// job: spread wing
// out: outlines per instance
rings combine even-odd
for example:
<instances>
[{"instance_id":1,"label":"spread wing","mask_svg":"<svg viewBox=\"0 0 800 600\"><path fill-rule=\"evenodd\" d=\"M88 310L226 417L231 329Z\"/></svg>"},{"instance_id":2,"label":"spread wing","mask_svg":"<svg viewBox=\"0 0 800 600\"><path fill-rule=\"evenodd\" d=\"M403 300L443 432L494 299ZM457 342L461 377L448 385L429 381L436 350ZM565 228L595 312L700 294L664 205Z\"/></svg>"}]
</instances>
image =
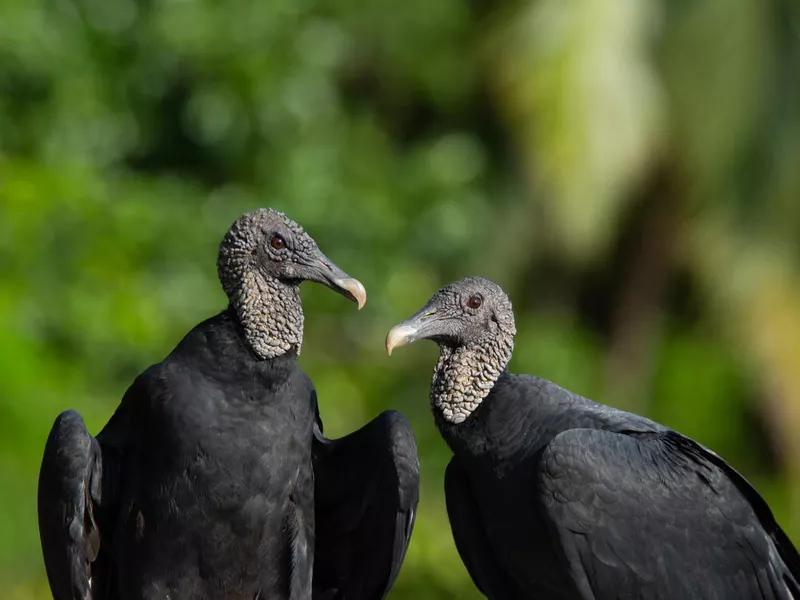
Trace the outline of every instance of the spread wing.
<instances>
[{"instance_id":1,"label":"spread wing","mask_svg":"<svg viewBox=\"0 0 800 600\"><path fill-rule=\"evenodd\" d=\"M103 471L100 447L96 439L89 435L79 414L73 411L66 411L58 416L47 440L40 472L38 490L38 510L40 537L48 579L55 600L92 600L92 565L100 553L100 534L95 516L96 506L100 502Z\"/></svg>"},{"instance_id":2,"label":"spread wing","mask_svg":"<svg viewBox=\"0 0 800 600\"><path fill-rule=\"evenodd\" d=\"M673 432L643 434L577 429L558 434L543 452L537 473L543 507L566 564L584 599L626 597L648 599L696 598L783 599L800 598L800 558L757 492L721 458L691 440Z\"/></svg>"},{"instance_id":3,"label":"spread wing","mask_svg":"<svg viewBox=\"0 0 800 600\"><path fill-rule=\"evenodd\" d=\"M328 441L316 426L313 448L315 484L315 528L314 593L317 598L345 598L349 600L376 600L384 598L396 579L411 537L419 496L419 467L416 443L409 424L401 414L395 411L386 411L362 428L340 439Z\"/></svg>"}]
</instances>

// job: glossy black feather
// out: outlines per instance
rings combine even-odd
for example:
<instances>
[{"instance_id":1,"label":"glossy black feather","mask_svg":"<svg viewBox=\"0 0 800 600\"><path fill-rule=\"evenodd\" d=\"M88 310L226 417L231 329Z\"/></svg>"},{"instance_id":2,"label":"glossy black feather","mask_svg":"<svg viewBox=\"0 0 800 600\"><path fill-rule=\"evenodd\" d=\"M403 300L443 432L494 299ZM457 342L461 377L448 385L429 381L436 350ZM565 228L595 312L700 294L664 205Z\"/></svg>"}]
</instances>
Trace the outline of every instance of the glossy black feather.
<instances>
[{"instance_id":1,"label":"glossy black feather","mask_svg":"<svg viewBox=\"0 0 800 600\"><path fill-rule=\"evenodd\" d=\"M91 566L100 552L99 533L94 513L94 502L99 502L102 482L102 462L99 445L88 433L80 416L75 411L65 411L56 419L46 444L40 473L38 493L38 508L41 542L49 581L55 600L86 600L92 597L90 584Z\"/></svg>"},{"instance_id":2,"label":"glossy black feather","mask_svg":"<svg viewBox=\"0 0 800 600\"><path fill-rule=\"evenodd\" d=\"M455 455L447 472L446 491L451 526L461 557L479 588L490 598L615 599L799 599L800 559L796 550L776 522L768 506L749 483L717 455L693 441L650 420L592 402L538 378L503 374L481 406L464 422L455 426L439 419L439 426Z\"/></svg>"},{"instance_id":3,"label":"glossy black feather","mask_svg":"<svg viewBox=\"0 0 800 600\"><path fill-rule=\"evenodd\" d=\"M330 440L322 435L321 427L315 429L314 453L316 520L316 543L314 573L315 598L340 598L348 600L380 600L387 595L399 572L411 537L419 498L419 467L416 443L409 424L401 414L395 411L386 411L360 429L340 439Z\"/></svg>"},{"instance_id":4,"label":"glossy black feather","mask_svg":"<svg viewBox=\"0 0 800 600\"><path fill-rule=\"evenodd\" d=\"M195 327L165 360L147 369L128 389L119 408L94 441L86 432L76 413L68 413L57 421L46 447L40 479L40 528L47 571L57 600L73 598L232 600L262 598L309 598L313 557L313 474L310 451L316 403L311 382L298 368L293 354L270 360L257 360L246 344L237 323L227 311ZM91 573L93 594L88 593L88 576L81 576L78 566L84 559L90 528L78 526L93 504L86 502L86 489L96 489L97 465L114 463L117 481L107 483L110 498L95 498L94 508L100 528L100 556ZM97 460L99 446L103 461Z\"/></svg>"},{"instance_id":5,"label":"glossy black feather","mask_svg":"<svg viewBox=\"0 0 800 600\"><path fill-rule=\"evenodd\" d=\"M448 465L445 472L445 491L448 514L457 549L476 587L486 596L492 598L526 598L524 592L517 587L514 581L507 576L491 548L487 534L483 527L480 510L475 500L469 476L458 464L457 460L452 460Z\"/></svg>"},{"instance_id":6,"label":"glossy black feather","mask_svg":"<svg viewBox=\"0 0 800 600\"><path fill-rule=\"evenodd\" d=\"M144 371L129 388L116 412L95 440L88 434L78 413L66 412L57 420L47 444L39 481L40 527L47 570L55 600L146 599L249 600L269 598L306 599L312 595L317 599L371 600L385 597L397 576L411 537L418 502L419 468L415 441L408 423L398 412L387 411L358 431L336 441L322 437L313 385L297 366L295 354L260 361L251 353L234 318L226 312L196 326L165 360Z\"/></svg>"}]
</instances>

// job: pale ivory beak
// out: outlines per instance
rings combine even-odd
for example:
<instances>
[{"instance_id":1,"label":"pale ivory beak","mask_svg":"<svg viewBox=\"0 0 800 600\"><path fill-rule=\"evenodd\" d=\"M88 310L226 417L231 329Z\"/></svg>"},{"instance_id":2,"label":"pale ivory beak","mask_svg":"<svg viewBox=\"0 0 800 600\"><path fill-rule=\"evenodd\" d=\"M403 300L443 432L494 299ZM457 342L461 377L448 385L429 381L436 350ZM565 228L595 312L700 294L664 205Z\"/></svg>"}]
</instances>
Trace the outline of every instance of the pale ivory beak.
<instances>
[{"instance_id":1,"label":"pale ivory beak","mask_svg":"<svg viewBox=\"0 0 800 600\"><path fill-rule=\"evenodd\" d=\"M361 282L353 278L348 278L344 279L338 279L334 280L334 284L344 291L346 295L356 302L359 310L363 308L367 300L367 294L365 288Z\"/></svg>"},{"instance_id":2,"label":"pale ivory beak","mask_svg":"<svg viewBox=\"0 0 800 600\"><path fill-rule=\"evenodd\" d=\"M388 332L386 339L386 349L389 356L391 356L392 350L396 347L405 345L411 342L414 336L417 332L417 328L407 325L400 324L394 327Z\"/></svg>"}]
</instances>

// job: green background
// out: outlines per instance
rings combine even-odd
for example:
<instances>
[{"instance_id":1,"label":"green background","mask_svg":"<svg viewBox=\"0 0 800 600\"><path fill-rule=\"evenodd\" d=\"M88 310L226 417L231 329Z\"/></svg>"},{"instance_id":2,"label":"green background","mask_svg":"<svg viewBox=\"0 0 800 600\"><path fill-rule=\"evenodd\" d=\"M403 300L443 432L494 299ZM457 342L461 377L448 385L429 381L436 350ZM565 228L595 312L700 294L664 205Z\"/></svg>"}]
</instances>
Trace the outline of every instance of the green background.
<instances>
[{"instance_id":1,"label":"green background","mask_svg":"<svg viewBox=\"0 0 800 600\"><path fill-rule=\"evenodd\" d=\"M307 331L300 363L316 384L328 435L343 435L391 406L406 413L418 437L422 466L422 498L414 538L392 598L478 598L454 549L443 502L442 479L449 454L432 423L426 394L437 349L428 342L385 355L383 339L390 326L414 312L439 286L467 274L488 275L506 287L516 308L519 334L511 370L541 375L594 399L646 414L709 445L747 476L766 497L790 535L800 542L800 129L800 4L795 0L528 0L495 2L447 0L229 0L1 0L0 5L0 586L6 599L28 600L48 598L35 517L36 478L46 434L59 411L75 407L97 433L136 374L165 356L187 331L226 303L214 271L218 243L233 219L260 205L279 208L306 227L329 257L366 285L370 300L363 311L319 285L302 286Z\"/></svg>"}]
</instances>

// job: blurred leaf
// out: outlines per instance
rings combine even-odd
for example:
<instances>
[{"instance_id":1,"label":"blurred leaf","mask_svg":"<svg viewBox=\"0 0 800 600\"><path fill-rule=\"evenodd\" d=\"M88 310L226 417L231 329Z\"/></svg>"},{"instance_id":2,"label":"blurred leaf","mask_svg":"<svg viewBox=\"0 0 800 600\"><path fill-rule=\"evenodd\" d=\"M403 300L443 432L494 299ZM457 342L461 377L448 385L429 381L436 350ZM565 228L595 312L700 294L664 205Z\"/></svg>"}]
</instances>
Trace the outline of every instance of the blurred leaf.
<instances>
[{"instance_id":1,"label":"blurred leaf","mask_svg":"<svg viewBox=\"0 0 800 600\"><path fill-rule=\"evenodd\" d=\"M490 74L497 97L523 155L523 166L529 179L543 184L542 199L556 233L555 242L560 250L582 261L591 260L606 250L629 191L639 181L661 146L664 132L664 108L660 85L651 63L650 50L658 13L656 5L629 0L614 2L587 0L566 3L554 0L527 1L501 21L487 43Z\"/></svg>"}]
</instances>

